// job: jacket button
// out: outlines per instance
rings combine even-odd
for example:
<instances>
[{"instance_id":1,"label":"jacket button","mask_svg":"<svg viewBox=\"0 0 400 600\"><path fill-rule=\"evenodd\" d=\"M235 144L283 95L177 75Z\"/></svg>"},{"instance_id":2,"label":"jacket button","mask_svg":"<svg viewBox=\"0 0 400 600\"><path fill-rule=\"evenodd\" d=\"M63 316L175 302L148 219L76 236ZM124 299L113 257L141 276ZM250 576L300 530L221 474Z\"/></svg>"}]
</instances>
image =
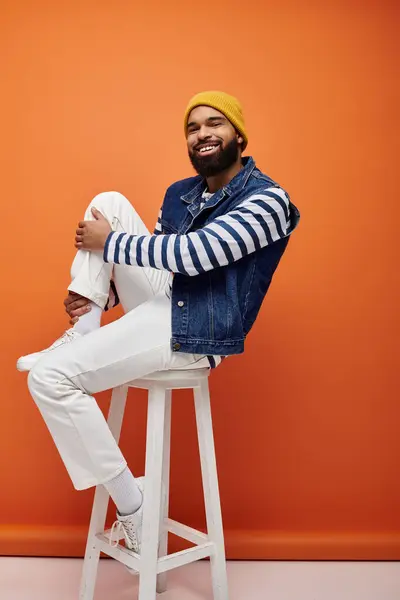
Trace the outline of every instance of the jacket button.
<instances>
[{"instance_id":1,"label":"jacket button","mask_svg":"<svg viewBox=\"0 0 400 600\"><path fill-rule=\"evenodd\" d=\"M184 302L182 301L178 301L178 303L177 303L179 307L183 307L184 306Z\"/></svg>"},{"instance_id":2,"label":"jacket button","mask_svg":"<svg viewBox=\"0 0 400 600\"><path fill-rule=\"evenodd\" d=\"M173 346L173 350L179 350L181 346L180 343L174 343Z\"/></svg>"}]
</instances>

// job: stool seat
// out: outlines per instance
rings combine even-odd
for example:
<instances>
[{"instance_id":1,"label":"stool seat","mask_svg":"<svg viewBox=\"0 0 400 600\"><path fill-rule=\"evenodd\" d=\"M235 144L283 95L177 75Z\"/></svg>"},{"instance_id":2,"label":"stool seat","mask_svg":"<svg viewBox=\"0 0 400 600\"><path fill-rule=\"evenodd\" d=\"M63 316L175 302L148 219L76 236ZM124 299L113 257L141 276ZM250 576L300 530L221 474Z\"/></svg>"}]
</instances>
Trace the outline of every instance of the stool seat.
<instances>
[{"instance_id":1,"label":"stool seat","mask_svg":"<svg viewBox=\"0 0 400 600\"><path fill-rule=\"evenodd\" d=\"M139 600L155 600L157 592L163 593L167 587L166 575L169 570L209 557L210 561L214 600L228 600L228 590L223 530L213 432L208 381L211 368L198 368L155 372L121 386L113 390L108 418L108 425L118 443L129 387L147 389L148 396L145 479L143 506L142 541L140 555L120 544L110 545L110 530L104 530L109 499L108 491L101 485L96 487L84 562L79 600L94 600L94 595L100 552L113 558L139 574ZM178 389L193 389L207 525L207 534L169 518L170 445L171 435L171 407L172 391ZM194 546L182 551L168 554L168 533L172 533L191 542Z\"/></svg>"},{"instance_id":2,"label":"stool seat","mask_svg":"<svg viewBox=\"0 0 400 600\"><path fill-rule=\"evenodd\" d=\"M145 377L131 381L126 384L129 387L148 389L155 383L164 384L167 389L190 389L195 387L195 382L209 377L211 369L209 368L201 368L199 369L195 369L160 371L155 372L145 376Z\"/></svg>"},{"instance_id":3,"label":"stool seat","mask_svg":"<svg viewBox=\"0 0 400 600\"><path fill-rule=\"evenodd\" d=\"M144 381L148 380L153 381L169 381L173 382L174 380L184 378L188 380L196 379L200 377L208 377L210 373L210 368L201 368L197 369L181 369L162 371L157 371L146 376L140 379L140 380ZM133 380L127 384L128 386L137 387L137 380Z\"/></svg>"}]
</instances>

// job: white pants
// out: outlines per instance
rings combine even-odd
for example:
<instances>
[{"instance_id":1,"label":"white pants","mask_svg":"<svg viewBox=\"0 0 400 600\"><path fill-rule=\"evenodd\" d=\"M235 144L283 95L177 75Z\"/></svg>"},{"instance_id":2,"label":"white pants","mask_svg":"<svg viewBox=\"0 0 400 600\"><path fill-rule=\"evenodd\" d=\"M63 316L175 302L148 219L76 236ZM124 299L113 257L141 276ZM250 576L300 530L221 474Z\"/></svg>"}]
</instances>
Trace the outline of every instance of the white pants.
<instances>
[{"instance_id":1,"label":"white pants","mask_svg":"<svg viewBox=\"0 0 400 600\"><path fill-rule=\"evenodd\" d=\"M153 372L171 369L200 368L209 367L208 358L198 355L172 352L170 348L171 328L171 302L166 292L169 288L170 276L169 272L148 268L103 263L102 253L79 250L71 268L72 282L69 289L90 299L104 308L108 298L111 275L114 280L122 305L126 313L123 317L80 338L57 348L41 358L29 374L28 383L29 389L47 425L75 488L79 490L110 481L126 467L126 462L95 399L92 394L115 387ZM92 200L85 214L85 220L93 219L90 209L93 205L108 219L114 230L147 236L148 231L128 200L118 192L101 193Z\"/></svg>"}]
</instances>

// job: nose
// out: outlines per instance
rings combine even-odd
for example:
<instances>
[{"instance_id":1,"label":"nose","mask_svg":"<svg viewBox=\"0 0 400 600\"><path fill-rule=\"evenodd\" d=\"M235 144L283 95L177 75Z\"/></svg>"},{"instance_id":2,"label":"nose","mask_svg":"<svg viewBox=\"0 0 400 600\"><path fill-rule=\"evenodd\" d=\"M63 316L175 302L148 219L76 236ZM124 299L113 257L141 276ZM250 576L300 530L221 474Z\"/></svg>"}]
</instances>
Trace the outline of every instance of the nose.
<instances>
[{"instance_id":1,"label":"nose","mask_svg":"<svg viewBox=\"0 0 400 600\"><path fill-rule=\"evenodd\" d=\"M207 126L203 125L202 125L198 131L198 139L200 140L204 140L210 137L211 137L211 135L210 131Z\"/></svg>"}]
</instances>

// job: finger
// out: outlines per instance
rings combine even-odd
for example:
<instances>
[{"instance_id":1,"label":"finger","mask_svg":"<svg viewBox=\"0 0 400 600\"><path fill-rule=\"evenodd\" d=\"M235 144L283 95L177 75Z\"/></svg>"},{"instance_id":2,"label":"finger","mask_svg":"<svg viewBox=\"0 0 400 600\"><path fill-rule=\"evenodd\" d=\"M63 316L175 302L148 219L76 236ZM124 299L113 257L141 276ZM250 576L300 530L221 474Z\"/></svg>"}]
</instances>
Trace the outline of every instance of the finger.
<instances>
[{"instance_id":1,"label":"finger","mask_svg":"<svg viewBox=\"0 0 400 600\"><path fill-rule=\"evenodd\" d=\"M74 325L80 320L78 319L80 318L76 317L72 319L70 319L69 323L70 325Z\"/></svg>"},{"instance_id":2,"label":"finger","mask_svg":"<svg viewBox=\"0 0 400 600\"><path fill-rule=\"evenodd\" d=\"M84 235L85 231L85 228L79 228L77 229L76 230L76 234L79 235Z\"/></svg>"},{"instance_id":3,"label":"finger","mask_svg":"<svg viewBox=\"0 0 400 600\"><path fill-rule=\"evenodd\" d=\"M78 243L78 242L74 244L75 248L80 249L84 249L84 244L81 242Z\"/></svg>"},{"instance_id":4,"label":"finger","mask_svg":"<svg viewBox=\"0 0 400 600\"><path fill-rule=\"evenodd\" d=\"M78 236L77 234L75 237L75 241L78 242L82 242L84 241L84 237L81 235Z\"/></svg>"},{"instance_id":5,"label":"finger","mask_svg":"<svg viewBox=\"0 0 400 600\"><path fill-rule=\"evenodd\" d=\"M68 311L72 312L73 311L79 308L85 307L85 306L89 305L90 302L91 301L85 298L81 298L74 301L68 305Z\"/></svg>"},{"instance_id":6,"label":"finger","mask_svg":"<svg viewBox=\"0 0 400 600\"><path fill-rule=\"evenodd\" d=\"M66 307L70 305L73 302L79 297L79 295L74 293L69 292L69 295L65 299L63 302Z\"/></svg>"},{"instance_id":7,"label":"finger","mask_svg":"<svg viewBox=\"0 0 400 600\"><path fill-rule=\"evenodd\" d=\"M67 311L68 311L69 306L74 302L76 301L77 297L75 298L71 297L67 297L63 302L64 305Z\"/></svg>"},{"instance_id":8,"label":"finger","mask_svg":"<svg viewBox=\"0 0 400 600\"><path fill-rule=\"evenodd\" d=\"M96 220L106 220L106 218L97 208L93 207L92 208L92 213L94 216Z\"/></svg>"},{"instance_id":9,"label":"finger","mask_svg":"<svg viewBox=\"0 0 400 600\"><path fill-rule=\"evenodd\" d=\"M88 306L86 307L82 307L75 310L69 313L70 315L70 317L80 317L90 312L91 308L92 307Z\"/></svg>"},{"instance_id":10,"label":"finger","mask_svg":"<svg viewBox=\"0 0 400 600\"><path fill-rule=\"evenodd\" d=\"M80 221L78 224L78 228L82 228L83 229L87 227L87 222L85 221Z\"/></svg>"}]
</instances>

